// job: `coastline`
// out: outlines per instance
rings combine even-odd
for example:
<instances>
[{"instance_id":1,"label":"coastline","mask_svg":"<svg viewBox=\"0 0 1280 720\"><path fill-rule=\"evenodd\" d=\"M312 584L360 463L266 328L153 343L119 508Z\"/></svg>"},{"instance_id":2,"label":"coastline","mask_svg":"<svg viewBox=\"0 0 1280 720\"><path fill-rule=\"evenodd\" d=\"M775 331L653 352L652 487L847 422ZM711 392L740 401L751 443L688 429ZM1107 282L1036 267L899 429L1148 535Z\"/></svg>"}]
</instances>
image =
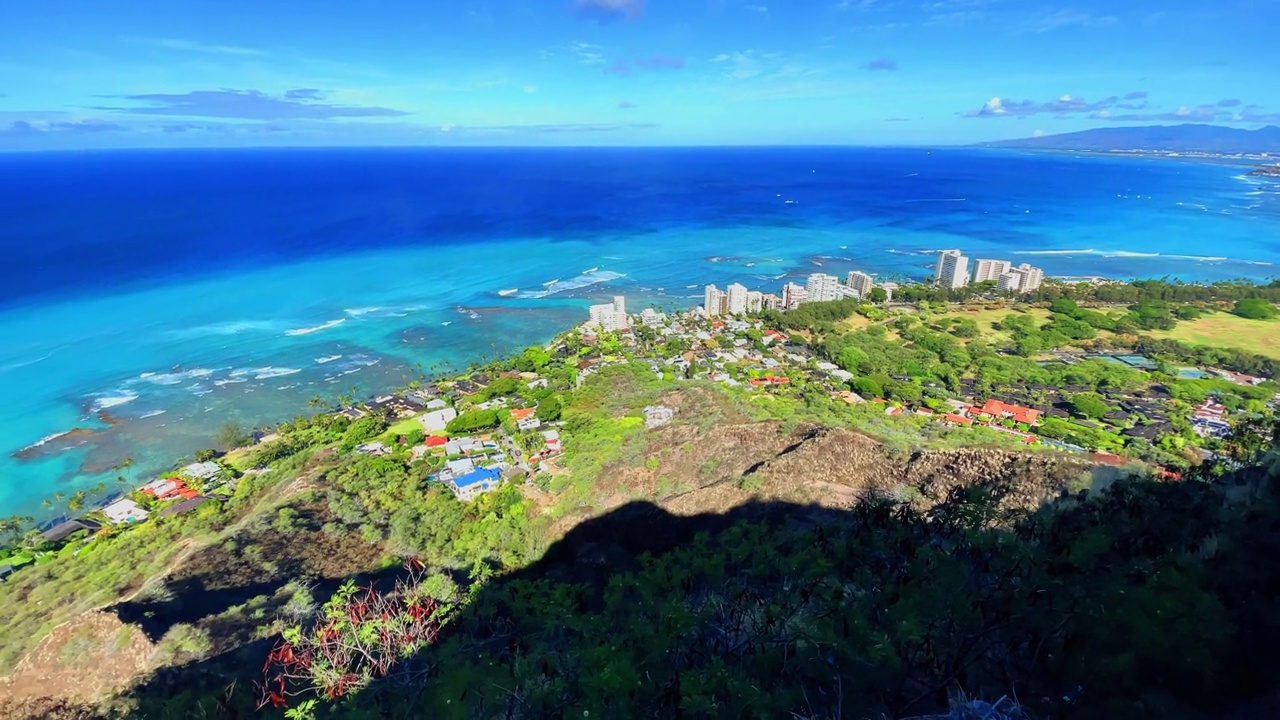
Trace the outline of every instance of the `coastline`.
<instances>
[{"instance_id":1,"label":"coastline","mask_svg":"<svg viewBox=\"0 0 1280 720\"><path fill-rule=\"evenodd\" d=\"M128 456L157 471L196 448L192 435L210 436L226 421L255 426L304 410L310 398L399 386L422 367L464 367L472 361L550 338L595 297L619 292L655 304L688 307L704 284L744 283L753 289L804 277L820 260L824 273L863 268L883 277L919 278L931 272L929 249L967 246L975 257L1008 257L1025 251L1059 253L1029 260L1052 274L1218 280L1273 277L1279 260L1257 230L1275 221L1275 195L1233 178L1219 166L1119 173L1114 163L1087 163L1077 178L1052 159L999 157L986 151L846 150L822 151L704 150L726 168L671 175L661 151L640 154L639 182L620 196L650 198L641 204L593 199L574 221L555 183L534 193L545 209L531 210L526 197L484 226L469 222L477 208L462 204L459 216L470 226L460 240L438 212L440 200L385 187L386 197L424 208L414 222L442 237L409 237L395 226L374 229L396 239L394 246L358 242L340 225L325 231L332 212L350 209L315 190L309 177L292 177L311 196L283 198L299 225L280 237L331 237L333 246L316 241L316 257L297 263L262 262L246 273L203 268L189 276L180 261L141 291L64 299L0 312L0 334L11 340L0 352L0 390L10 401L9 412L0 418L0 474L10 481L0 492L0 507L31 508L51 490L74 491L108 478L83 476L81 468L109 468ZM121 422L105 431L76 438L86 444L21 465L10 454L69 428L94 426L85 403L138 395L110 410ZM534 298L552 279L576 280L586 267L626 276ZM219 218L253 235L282 232L240 217L247 201L235 200L238 213ZM43 230L45 220L36 214L13 217L16 237ZM1213 237L1226 261L1205 258L1204 237ZM848 167L871 162L875 172L847 174ZM182 225L157 228L175 236L191 232ZM175 375L201 369L213 372L202 378ZM496 292L515 288L521 291L505 299ZM1041 177L1028 191L1025 177ZM921 202L964 197L965 202ZM239 240L219 237L228 248Z\"/></svg>"}]
</instances>

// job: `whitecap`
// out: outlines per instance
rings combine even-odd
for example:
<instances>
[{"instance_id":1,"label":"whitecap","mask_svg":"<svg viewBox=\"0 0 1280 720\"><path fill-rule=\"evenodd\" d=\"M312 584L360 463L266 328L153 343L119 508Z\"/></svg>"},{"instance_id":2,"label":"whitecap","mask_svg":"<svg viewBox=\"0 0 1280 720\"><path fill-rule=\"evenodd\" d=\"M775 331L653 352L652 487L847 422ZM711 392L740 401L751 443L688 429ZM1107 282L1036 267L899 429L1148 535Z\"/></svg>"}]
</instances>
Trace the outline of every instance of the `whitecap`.
<instances>
[{"instance_id":1,"label":"whitecap","mask_svg":"<svg viewBox=\"0 0 1280 720\"><path fill-rule=\"evenodd\" d=\"M138 399L139 395L132 393L122 393L117 395L99 396L94 402L91 407L91 411L100 411L126 404Z\"/></svg>"},{"instance_id":2,"label":"whitecap","mask_svg":"<svg viewBox=\"0 0 1280 720\"><path fill-rule=\"evenodd\" d=\"M345 317L329 321L317 326L306 328L301 328L286 330L284 334L287 336L297 336L306 335L332 328L342 324L346 321Z\"/></svg>"},{"instance_id":3,"label":"whitecap","mask_svg":"<svg viewBox=\"0 0 1280 720\"><path fill-rule=\"evenodd\" d=\"M254 380L261 380L290 375L301 372L301 370L296 368L277 368L269 366L262 368L255 369Z\"/></svg>"},{"instance_id":4,"label":"whitecap","mask_svg":"<svg viewBox=\"0 0 1280 720\"><path fill-rule=\"evenodd\" d=\"M325 357L315 358L314 362L317 364L324 364L338 360L344 356L340 355L323 356Z\"/></svg>"},{"instance_id":5,"label":"whitecap","mask_svg":"<svg viewBox=\"0 0 1280 720\"><path fill-rule=\"evenodd\" d=\"M559 293L582 288L624 277L622 274L606 270L578 276L569 280L555 281L549 285L542 291L529 291L520 293L517 297L529 299L543 298Z\"/></svg>"},{"instance_id":6,"label":"whitecap","mask_svg":"<svg viewBox=\"0 0 1280 720\"><path fill-rule=\"evenodd\" d=\"M374 307L352 308L344 310L344 313L352 317L357 317L383 309L374 305Z\"/></svg>"},{"instance_id":7,"label":"whitecap","mask_svg":"<svg viewBox=\"0 0 1280 720\"><path fill-rule=\"evenodd\" d=\"M145 419L158 416L166 413L166 410L160 409L162 410L156 410L145 413L139 416L141 419Z\"/></svg>"},{"instance_id":8,"label":"whitecap","mask_svg":"<svg viewBox=\"0 0 1280 720\"><path fill-rule=\"evenodd\" d=\"M19 453L23 453L31 451L43 446L52 441L67 435L72 431L68 430L47 435L33 443L26 446L17 451Z\"/></svg>"},{"instance_id":9,"label":"whitecap","mask_svg":"<svg viewBox=\"0 0 1280 720\"><path fill-rule=\"evenodd\" d=\"M197 368L192 370L164 373L147 372L139 375L138 379L156 385L176 385L181 383L186 380L210 376L215 371L207 369Z\"/></svg>"},{"instance_id":10,"label":"whitecap","mask_svg":"<svg viewBox=\"0 0 1280 720\"><path fill-rule=\"evenodd\" d=\"M205 325L175 332L180 337L197 337L211 335L234 335L249 331L267 331L274 330L279 326L276 322L261 320L250 320L246 321L230 321Z\"/></svg>"}]
</instances>

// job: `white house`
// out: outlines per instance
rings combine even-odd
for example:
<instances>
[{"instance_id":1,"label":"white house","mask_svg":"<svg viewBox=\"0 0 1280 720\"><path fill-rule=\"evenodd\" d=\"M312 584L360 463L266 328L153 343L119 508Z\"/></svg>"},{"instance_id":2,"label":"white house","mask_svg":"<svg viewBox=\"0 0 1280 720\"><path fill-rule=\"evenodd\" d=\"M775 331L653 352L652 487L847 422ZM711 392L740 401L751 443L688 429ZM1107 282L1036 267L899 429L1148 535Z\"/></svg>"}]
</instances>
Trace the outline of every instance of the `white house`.
<instances>
[{"instance_id":1,"label":"white house","mask_svg":"<svg viewBox=\"0 0 1280 720\"><path fill-rule=\"evenodd\" d=\"M218 476L221 472L221 468L217 463L211 462L202 462L193 464L183 467L179 473L191 478L201 480L209 480Z\"/></svg>"},{"instance_id":2,"label":"white house","mask_svg":"<svg viewBox=\"0 0 1280 720\"><path fill-rule=\"evenodd\" d=\"M148 512L131 500L126 498L117 501L103 509L103 513L112 523L137 522L145 521L148 516Z\"/></svg>"},{"instance_id":3,"label":"white house","mask_svg":"<svg viewBox=\"0 0 1280 720\"><path fill-rule=\"evenodd\" d=\"M449 422L458 416L456 409L449 407L426 413L419 418L419 420L427 432L437 432L445 430Z\"/></svg>"}]
</instances>

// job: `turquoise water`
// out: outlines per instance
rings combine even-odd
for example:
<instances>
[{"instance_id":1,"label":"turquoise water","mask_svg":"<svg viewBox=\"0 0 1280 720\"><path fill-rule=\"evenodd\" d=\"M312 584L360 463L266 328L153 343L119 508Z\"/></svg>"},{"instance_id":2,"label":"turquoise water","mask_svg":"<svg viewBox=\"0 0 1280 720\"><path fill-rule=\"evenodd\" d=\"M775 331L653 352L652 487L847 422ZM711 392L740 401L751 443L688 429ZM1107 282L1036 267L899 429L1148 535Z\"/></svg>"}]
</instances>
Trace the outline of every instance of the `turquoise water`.
<instances>
[{"instance_id":1,"label":"turquoise water","mask_svg":"<svg viewBox=\"0 0 1280 720\"><path fill-rule=\"evenodd\" d=\"M598 297L626 293L630 309L694 307L705 283L735 282L770 291L812 272L863 269L887 278L924 278L939 247L1040 264L1050 274L1199 279L1270 278L1280 257L1280 206L1275 186L1244 177L1240 168L1180 162L914 150L531 151L373 152L300 151L265 155L127 156L0 158L4 246L11 257L0 293L0 389L8 403L0 421L0 512L38 512L40 499L114 477L109 469L131 456L138 481L205 446L223 422L263 425L304 411L311 397L367 396L428 373L535 344L585 318L585 307Z\"/></svg>"}]
</instances>

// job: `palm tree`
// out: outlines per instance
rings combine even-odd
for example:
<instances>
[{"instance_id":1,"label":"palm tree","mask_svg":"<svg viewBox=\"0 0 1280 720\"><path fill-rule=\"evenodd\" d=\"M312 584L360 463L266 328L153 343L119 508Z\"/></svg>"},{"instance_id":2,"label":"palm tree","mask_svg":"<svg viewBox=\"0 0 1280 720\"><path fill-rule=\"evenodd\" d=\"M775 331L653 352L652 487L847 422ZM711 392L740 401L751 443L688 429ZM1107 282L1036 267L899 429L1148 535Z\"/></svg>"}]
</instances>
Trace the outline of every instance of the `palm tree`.
<instances>
[{"instance_id":1,"label":"palm tree","mask_svg":"<svg viewBox=\"0 0 1280 720\"><path fill-rule=\"evenodd\" d=\"M85 505L87 498L87 493L83 490L77 490L72 496L68 502L68 509L75 511L81 510Z\"/></svg>"}]
</instances>

